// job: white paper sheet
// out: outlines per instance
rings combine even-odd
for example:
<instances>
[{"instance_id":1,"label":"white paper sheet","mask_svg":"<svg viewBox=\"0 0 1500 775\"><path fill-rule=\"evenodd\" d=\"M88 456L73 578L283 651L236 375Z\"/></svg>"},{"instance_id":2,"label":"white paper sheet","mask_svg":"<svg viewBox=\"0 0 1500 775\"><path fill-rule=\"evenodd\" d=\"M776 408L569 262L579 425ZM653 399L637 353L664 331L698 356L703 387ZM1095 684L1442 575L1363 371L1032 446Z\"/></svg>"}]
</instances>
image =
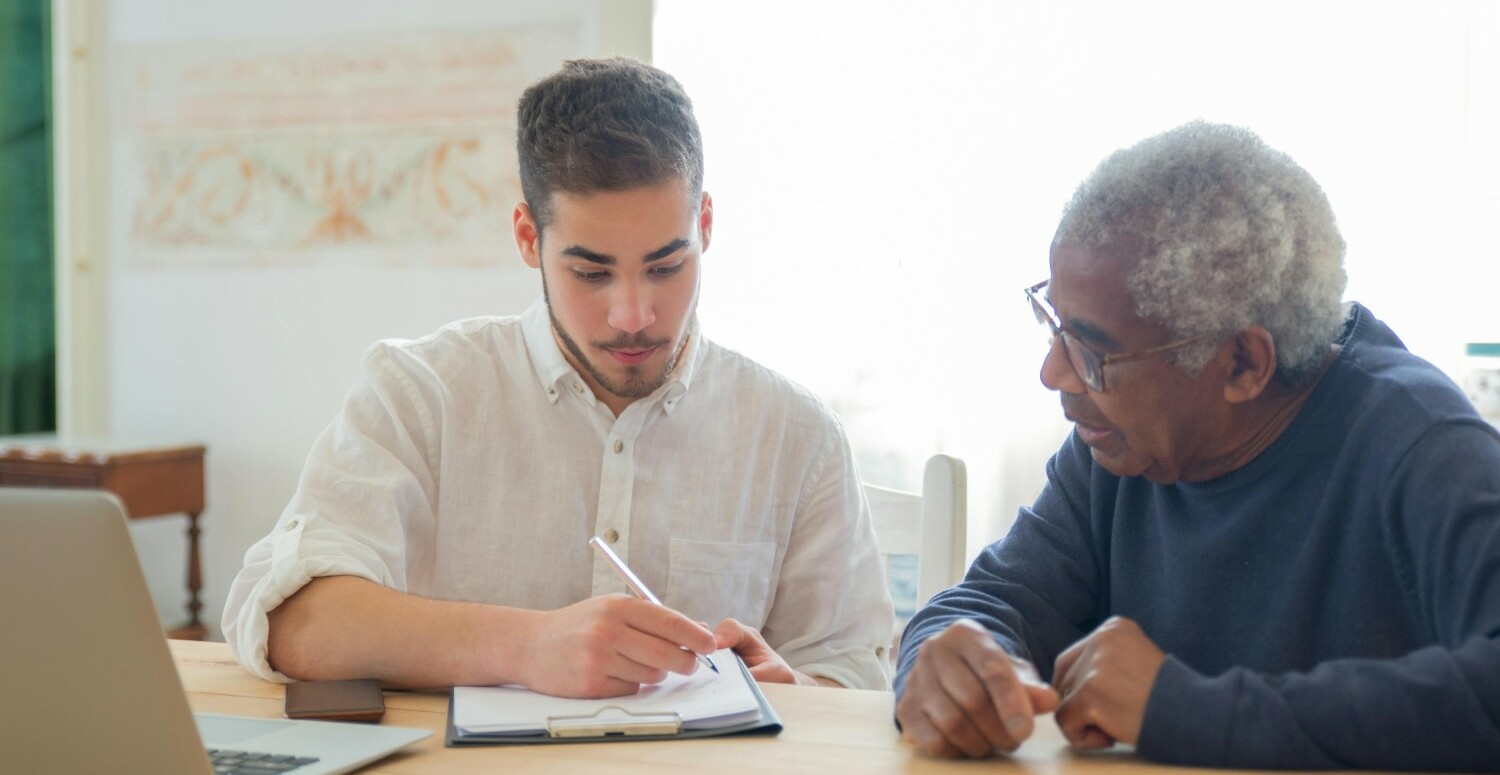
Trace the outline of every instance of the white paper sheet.
<instances>
[{"instance_id":1,"label":"white paper sheet","mask_svg":"<svg viewBox=\"0 0 1500 775\"><path fill-rule=\"evenodd\" d=\"M728 648L712 654L718 673L701 666L690 676L671 674L661 683L643 686L635 695L598 700L569 699L544 695L519 686L483 687L454 687L454 724L460 734L519 735L544 733L551 718L593 716L608 708L618 708L628 713L643 716L674 713L681 717L684 729L703 729L727 726L754 719L759 716L759 704L736 655Z\"/></svg>"}]
</instances>

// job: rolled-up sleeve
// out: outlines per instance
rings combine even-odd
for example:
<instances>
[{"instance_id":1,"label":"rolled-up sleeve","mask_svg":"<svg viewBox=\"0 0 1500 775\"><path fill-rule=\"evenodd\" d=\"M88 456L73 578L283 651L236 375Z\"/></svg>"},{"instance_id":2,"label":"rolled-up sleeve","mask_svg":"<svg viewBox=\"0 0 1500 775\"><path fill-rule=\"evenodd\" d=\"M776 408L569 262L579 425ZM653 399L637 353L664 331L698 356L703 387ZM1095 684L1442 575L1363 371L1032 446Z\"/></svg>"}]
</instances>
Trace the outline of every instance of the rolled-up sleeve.
<instances>
[{"instance_id":1,"label":"rolled-up sleeve","mask_svg":"<svg viewBox=\"0 0 1500 775\"><path fill-rule=\"evenodd\" d=\"M807 674L831 679L849 688L887 690L890 686L890 663L886 656L894 631L894 611L882 568L876 536L848 442L836 420L825 442L825 450L798 509L781 570L772 609L763 628L763 636L790 666Z\"/></svg>"},{"instance_id":2,"label":"rolled-up sleeve","mask_svg":"<svg viewBox=\"0 0 1500 775\"><path fill-rule=\"evenodd\" d=\"M422 374L399 361L399 352L377 344L365 355L364 377L350 392L338 417L320 436L309 456L294 496L270 533L250 548L228 594L222 624L227 641L237 660L257 677L282 683L290 680L272 668L267 659L268 613L314 578L341 575L357 577L407 592L431 579L424 557L408 557L407 545L430 545L435 523L437 456L429 441L434 438L433 402L424 394Z\"/></svg>"}]
</instances>

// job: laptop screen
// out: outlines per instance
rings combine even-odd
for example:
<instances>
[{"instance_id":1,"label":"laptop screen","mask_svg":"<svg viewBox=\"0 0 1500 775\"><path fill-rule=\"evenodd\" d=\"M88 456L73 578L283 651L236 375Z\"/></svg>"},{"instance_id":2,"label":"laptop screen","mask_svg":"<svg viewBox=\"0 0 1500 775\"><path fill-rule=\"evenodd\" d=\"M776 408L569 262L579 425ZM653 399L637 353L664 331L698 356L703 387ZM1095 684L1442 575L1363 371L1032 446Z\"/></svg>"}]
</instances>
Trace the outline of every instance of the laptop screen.
<instances>
[{"instance_id":1,"label":"laptop screen","mask_svg":"<svg viewBox=\"0 0 1500 775\"><path fill-rule=\"evenodd\" d=\"M213 772L139 567L119 500L104 491L0 487L0 638L0 681L9 695L0 708L0 734L7 772L109 772L121 775ZM215 717L227 720L206 725L242 741L287 735L335 741L316 765L291 771L295 774L344 772L432 733L395 727Z\"/></svg>"}]
</instances>

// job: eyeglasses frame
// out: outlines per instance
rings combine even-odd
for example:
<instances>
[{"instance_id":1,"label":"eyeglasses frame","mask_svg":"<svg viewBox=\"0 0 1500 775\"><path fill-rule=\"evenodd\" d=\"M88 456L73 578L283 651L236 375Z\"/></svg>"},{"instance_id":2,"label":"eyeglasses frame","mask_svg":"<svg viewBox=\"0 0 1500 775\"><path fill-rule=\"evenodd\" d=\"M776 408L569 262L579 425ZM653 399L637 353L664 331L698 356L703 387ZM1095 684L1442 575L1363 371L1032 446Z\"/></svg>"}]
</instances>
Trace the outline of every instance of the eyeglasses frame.
<instances>
[{"instance_id":1,"label":"eyeglasses frame","mask_svg":"<svg viewBox=\"0 0 1500 775\"><path fill-rule=\"evenodd\" d=\"M1105 392L1104 367L1113 364L1140 360L1167 352L1207 339L1211 335L1200 335L1129 353L1100 353L1068 332L1056 311L1040 292L1049 285L1050 278L1023 290L1039 323L1048 326L1054 339L1060 337L1069 362L1074 371L1091 390L1101 393ZM1074 353L1079 353L1076 361Z\"/></svg>"}]
</instances>

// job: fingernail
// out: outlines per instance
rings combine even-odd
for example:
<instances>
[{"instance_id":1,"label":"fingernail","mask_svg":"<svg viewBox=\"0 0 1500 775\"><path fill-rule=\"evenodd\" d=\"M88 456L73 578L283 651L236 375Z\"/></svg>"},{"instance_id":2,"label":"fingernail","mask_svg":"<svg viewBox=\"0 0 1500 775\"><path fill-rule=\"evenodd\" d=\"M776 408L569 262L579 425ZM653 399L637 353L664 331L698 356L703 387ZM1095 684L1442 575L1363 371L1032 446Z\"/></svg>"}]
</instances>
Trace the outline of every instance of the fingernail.
<instances>
[{"instance_id":1,"label":"fingernail","mask_svg":"<svg viewBox=\"0 0 1500 775\"><path fill-rule=\"evenodd\" d=\"M1024 730L1028 720L1022 715L1013 715L1004 720L1005 726L1012 736L1020 735Z\"/></svg>"}]
</instances>

